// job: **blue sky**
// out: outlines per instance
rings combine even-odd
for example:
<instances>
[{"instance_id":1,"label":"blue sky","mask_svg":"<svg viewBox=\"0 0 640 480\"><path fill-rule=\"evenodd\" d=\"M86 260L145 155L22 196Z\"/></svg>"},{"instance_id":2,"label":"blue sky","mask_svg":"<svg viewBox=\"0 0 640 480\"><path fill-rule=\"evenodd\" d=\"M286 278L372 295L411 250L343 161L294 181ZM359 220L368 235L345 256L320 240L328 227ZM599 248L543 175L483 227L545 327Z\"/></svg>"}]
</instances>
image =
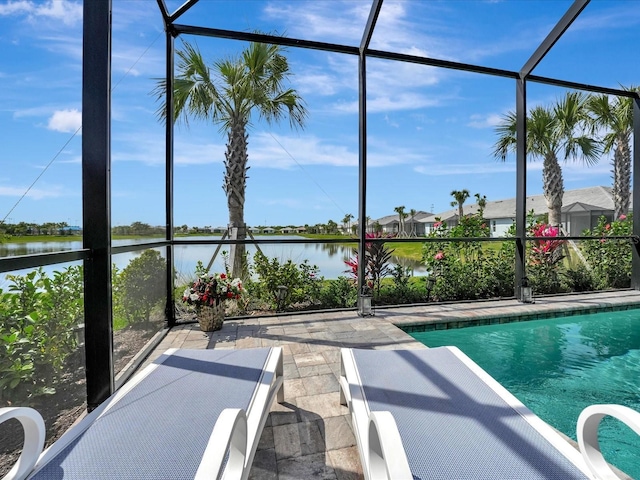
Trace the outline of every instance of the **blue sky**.
<instances>
[{"instance_id":1,"label":"blue sky","mask_svg":"<svg viewBox=\"0 0 640 480\"><path fill-rule=\"evenodd\" d=\"M450 208L450 190L465 188L495 201L515 195L515 167L513 159L501 164L491 156L499 117L515 107L515 83L507 79L388 61L368 59L368 215L375 219L393 212L394 207L438 212ZM0 129L3 141L0 151L0 216L10 223L57 221L81 223L81 120L82 4L71 0L0 0ZM248 225L299 225L342 221L345 214L358 215L358 92L357 57L292 48L286 50L293 76L292 83L305 100L310 115L303 131L292 131L287 124L271 126L255 121L249 133L249 171L245 215ZM156 0L113 0L112 225L141 221L155 225L164 225L164 130L154 114L159 106L151 94L156 78L164 76L164 32ZM570 5L572 1L384 1L371 48L518 71ZM633 60L640 35L640 11L627 1L594 0L533 73L611 87L640 83L639 64ZM369 2L352 0L238 1L201 0L178 23L251 31L279 32L291 37L358 46L369 11ZM190 127L176 126L175 224L222 226L227 223L226 199L222 187L225 138L214 125L191 121ZM571 163L564 167L566 189L611 184L610 159L607 155L593 168ZM184 40L197 43L208 62L237 54L247 45L243 42L181 36L176 42L178 49ZM529 83L529 105L550 104L565 92L560 88ZM531 194L541 193L541 163L528 163L528 189ZM171 11L183 2L167 1ZM14 204L33 186L13 210Z\"/></svg>"}]
</instances>

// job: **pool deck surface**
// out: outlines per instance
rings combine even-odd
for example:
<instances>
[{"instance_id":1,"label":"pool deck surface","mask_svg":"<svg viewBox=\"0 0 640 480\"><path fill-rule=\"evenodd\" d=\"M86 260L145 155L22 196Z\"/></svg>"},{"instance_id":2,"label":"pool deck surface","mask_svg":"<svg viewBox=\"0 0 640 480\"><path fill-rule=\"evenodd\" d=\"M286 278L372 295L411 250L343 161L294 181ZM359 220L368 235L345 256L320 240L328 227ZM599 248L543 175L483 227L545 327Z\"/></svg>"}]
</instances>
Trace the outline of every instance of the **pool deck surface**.
<instances>
[{"instance_id":1,"label":"pool deck surface","mask_svg":"<svg viewBox=\"0 0 640 480\"><path fill-rule=\"evenodd\" d=\"M237 319L228 319L220 332L202 333L196 324L182 325L172 329L146 361L152 361L168 348L197 348L235 349L274 346L282 346L284 354L285 403L273 405L259 444L250 475L250 479L359 479L363 477L354 436L351 429L348 409L339 404L340 348L406 349L427 348L400 329L422 329L418 325L434 325L426 328L456 328L461 321L484 324L490 319L523 317L529 319L549 316L549 312L575 312L590 313L597 309L622 309L640 305L640 291L618 291L613 292L537 298L533 304L521 304L514 300L473 302L385 308L377 308L373 317L359 317L355 311L338 311Z\"/></svg>"}]
</instances>

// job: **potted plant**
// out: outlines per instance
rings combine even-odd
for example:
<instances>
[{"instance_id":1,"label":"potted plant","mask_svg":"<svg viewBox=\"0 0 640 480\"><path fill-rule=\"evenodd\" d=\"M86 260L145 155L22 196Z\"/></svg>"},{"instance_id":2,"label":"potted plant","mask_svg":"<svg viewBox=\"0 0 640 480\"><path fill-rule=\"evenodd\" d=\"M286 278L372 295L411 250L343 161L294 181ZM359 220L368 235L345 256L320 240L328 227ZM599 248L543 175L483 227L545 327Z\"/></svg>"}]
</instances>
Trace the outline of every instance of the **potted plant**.
<instances>
[{"instance_id":1,"label":"potted plant","mask_svg":"<svg viewBox=\"0 0 640 480\"><path fill-rule=\"evenodd\" d=\"M190 287L186 289L183 295L183 302L190 304L195 306L200 327L202 331L214 331L222 328L225 312L225 302L229 300L236 300L240 298L244 291L241 280L238 278L230 279L226 273L218 273L210 274L201 270L197 271L198 277Z\"/></svg>"}]
</instances>

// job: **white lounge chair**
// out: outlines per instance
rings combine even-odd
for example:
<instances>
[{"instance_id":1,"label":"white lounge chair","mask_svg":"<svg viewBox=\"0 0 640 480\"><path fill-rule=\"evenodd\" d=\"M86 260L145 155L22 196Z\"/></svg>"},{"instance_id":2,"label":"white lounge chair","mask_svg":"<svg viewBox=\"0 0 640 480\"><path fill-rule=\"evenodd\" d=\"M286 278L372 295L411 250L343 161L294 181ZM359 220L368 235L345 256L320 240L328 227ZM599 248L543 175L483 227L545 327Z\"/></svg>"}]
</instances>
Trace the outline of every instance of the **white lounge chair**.
<instances>
[{"instance_id":1,"label":"white lounge chair","mask_svg":"<svg viewBox=\"0 0 640 480\"><path fill-rule=\"evenodd\" d=\"M15 417L22 422L25 432L25 444L20 458L5 478L14 479L32 478L81 479L217 479L246 479L272 402L277 397L278 402L284 402L282 348L269 348L234 350L199 350L171 349L138 374L99 407L90 413L41 454L45 433L43 420L35 410L28 408L0 408L0 422Z\"/></svg>"},{"instance_id":2,"label":"white lounge chair","mask_svg":"<svg viewBox=\"0 0 640 480\"><path fill-rule=\"evenodd\" d=\"M375 350L341 349L341 402L349 407L365 479L511 479L568 479L618 478L608 466L599 451L596 430L603 415L613 415L627 423L640 435L640 414L624 406L593 406L585 410L578 421L578 438L585 458L552 428L529 410L503 387L456 347L441 347L421 350Z\"/></svg>"}]
</instances>

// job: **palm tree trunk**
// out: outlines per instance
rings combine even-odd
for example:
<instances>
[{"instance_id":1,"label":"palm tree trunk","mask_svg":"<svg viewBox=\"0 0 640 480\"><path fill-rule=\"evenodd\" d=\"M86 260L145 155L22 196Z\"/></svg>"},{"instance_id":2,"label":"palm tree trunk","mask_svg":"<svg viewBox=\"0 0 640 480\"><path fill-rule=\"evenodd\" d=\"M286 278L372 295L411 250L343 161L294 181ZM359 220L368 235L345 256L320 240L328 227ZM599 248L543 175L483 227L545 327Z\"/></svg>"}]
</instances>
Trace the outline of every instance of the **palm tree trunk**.
<instances>
[{"instance_id":1,"label":"palm tree trunk","mask_svg":"<svg viewBox=\"0 0 640 480\"><path fill-rule=\"evenodd\" d=\"M543 189L549 213L548 223L556 227L561 225L561 213L564 190L562 171L554 152L545 156L543 167Z\"/></svg>"},{"instance_id":2,"label":"palm tree trunk","mask_svg":"<svg viewBox=\"0 0 640 480\"><path fill-rule=\"evenodd\" d=\"M246 239L246 226L244 220L244 210L248 155L247 150L247 135L244 121L238 120L233 122L229 131L227 149L225 156L225 172L223 188L227 196L230 235L232 239L242 240ZM245 279L245 245L231 245L229 258L231 275Z\"/></svg>"},{"instance_id":3,"label":"palm tree trunk","mask_svg":"<svg viewBox=\"0 0 640 480\"><path fill-rule=\"evenodd\" d=\"M631 170L631 155L629 145L629 140L628 135L622 135L617 138L617 145L614 154L613 174L614 180L612 194L614 202L614 219L618 219L622 214L627 215L629 210L630 198Z\"/></svg>"}]
</instances>

